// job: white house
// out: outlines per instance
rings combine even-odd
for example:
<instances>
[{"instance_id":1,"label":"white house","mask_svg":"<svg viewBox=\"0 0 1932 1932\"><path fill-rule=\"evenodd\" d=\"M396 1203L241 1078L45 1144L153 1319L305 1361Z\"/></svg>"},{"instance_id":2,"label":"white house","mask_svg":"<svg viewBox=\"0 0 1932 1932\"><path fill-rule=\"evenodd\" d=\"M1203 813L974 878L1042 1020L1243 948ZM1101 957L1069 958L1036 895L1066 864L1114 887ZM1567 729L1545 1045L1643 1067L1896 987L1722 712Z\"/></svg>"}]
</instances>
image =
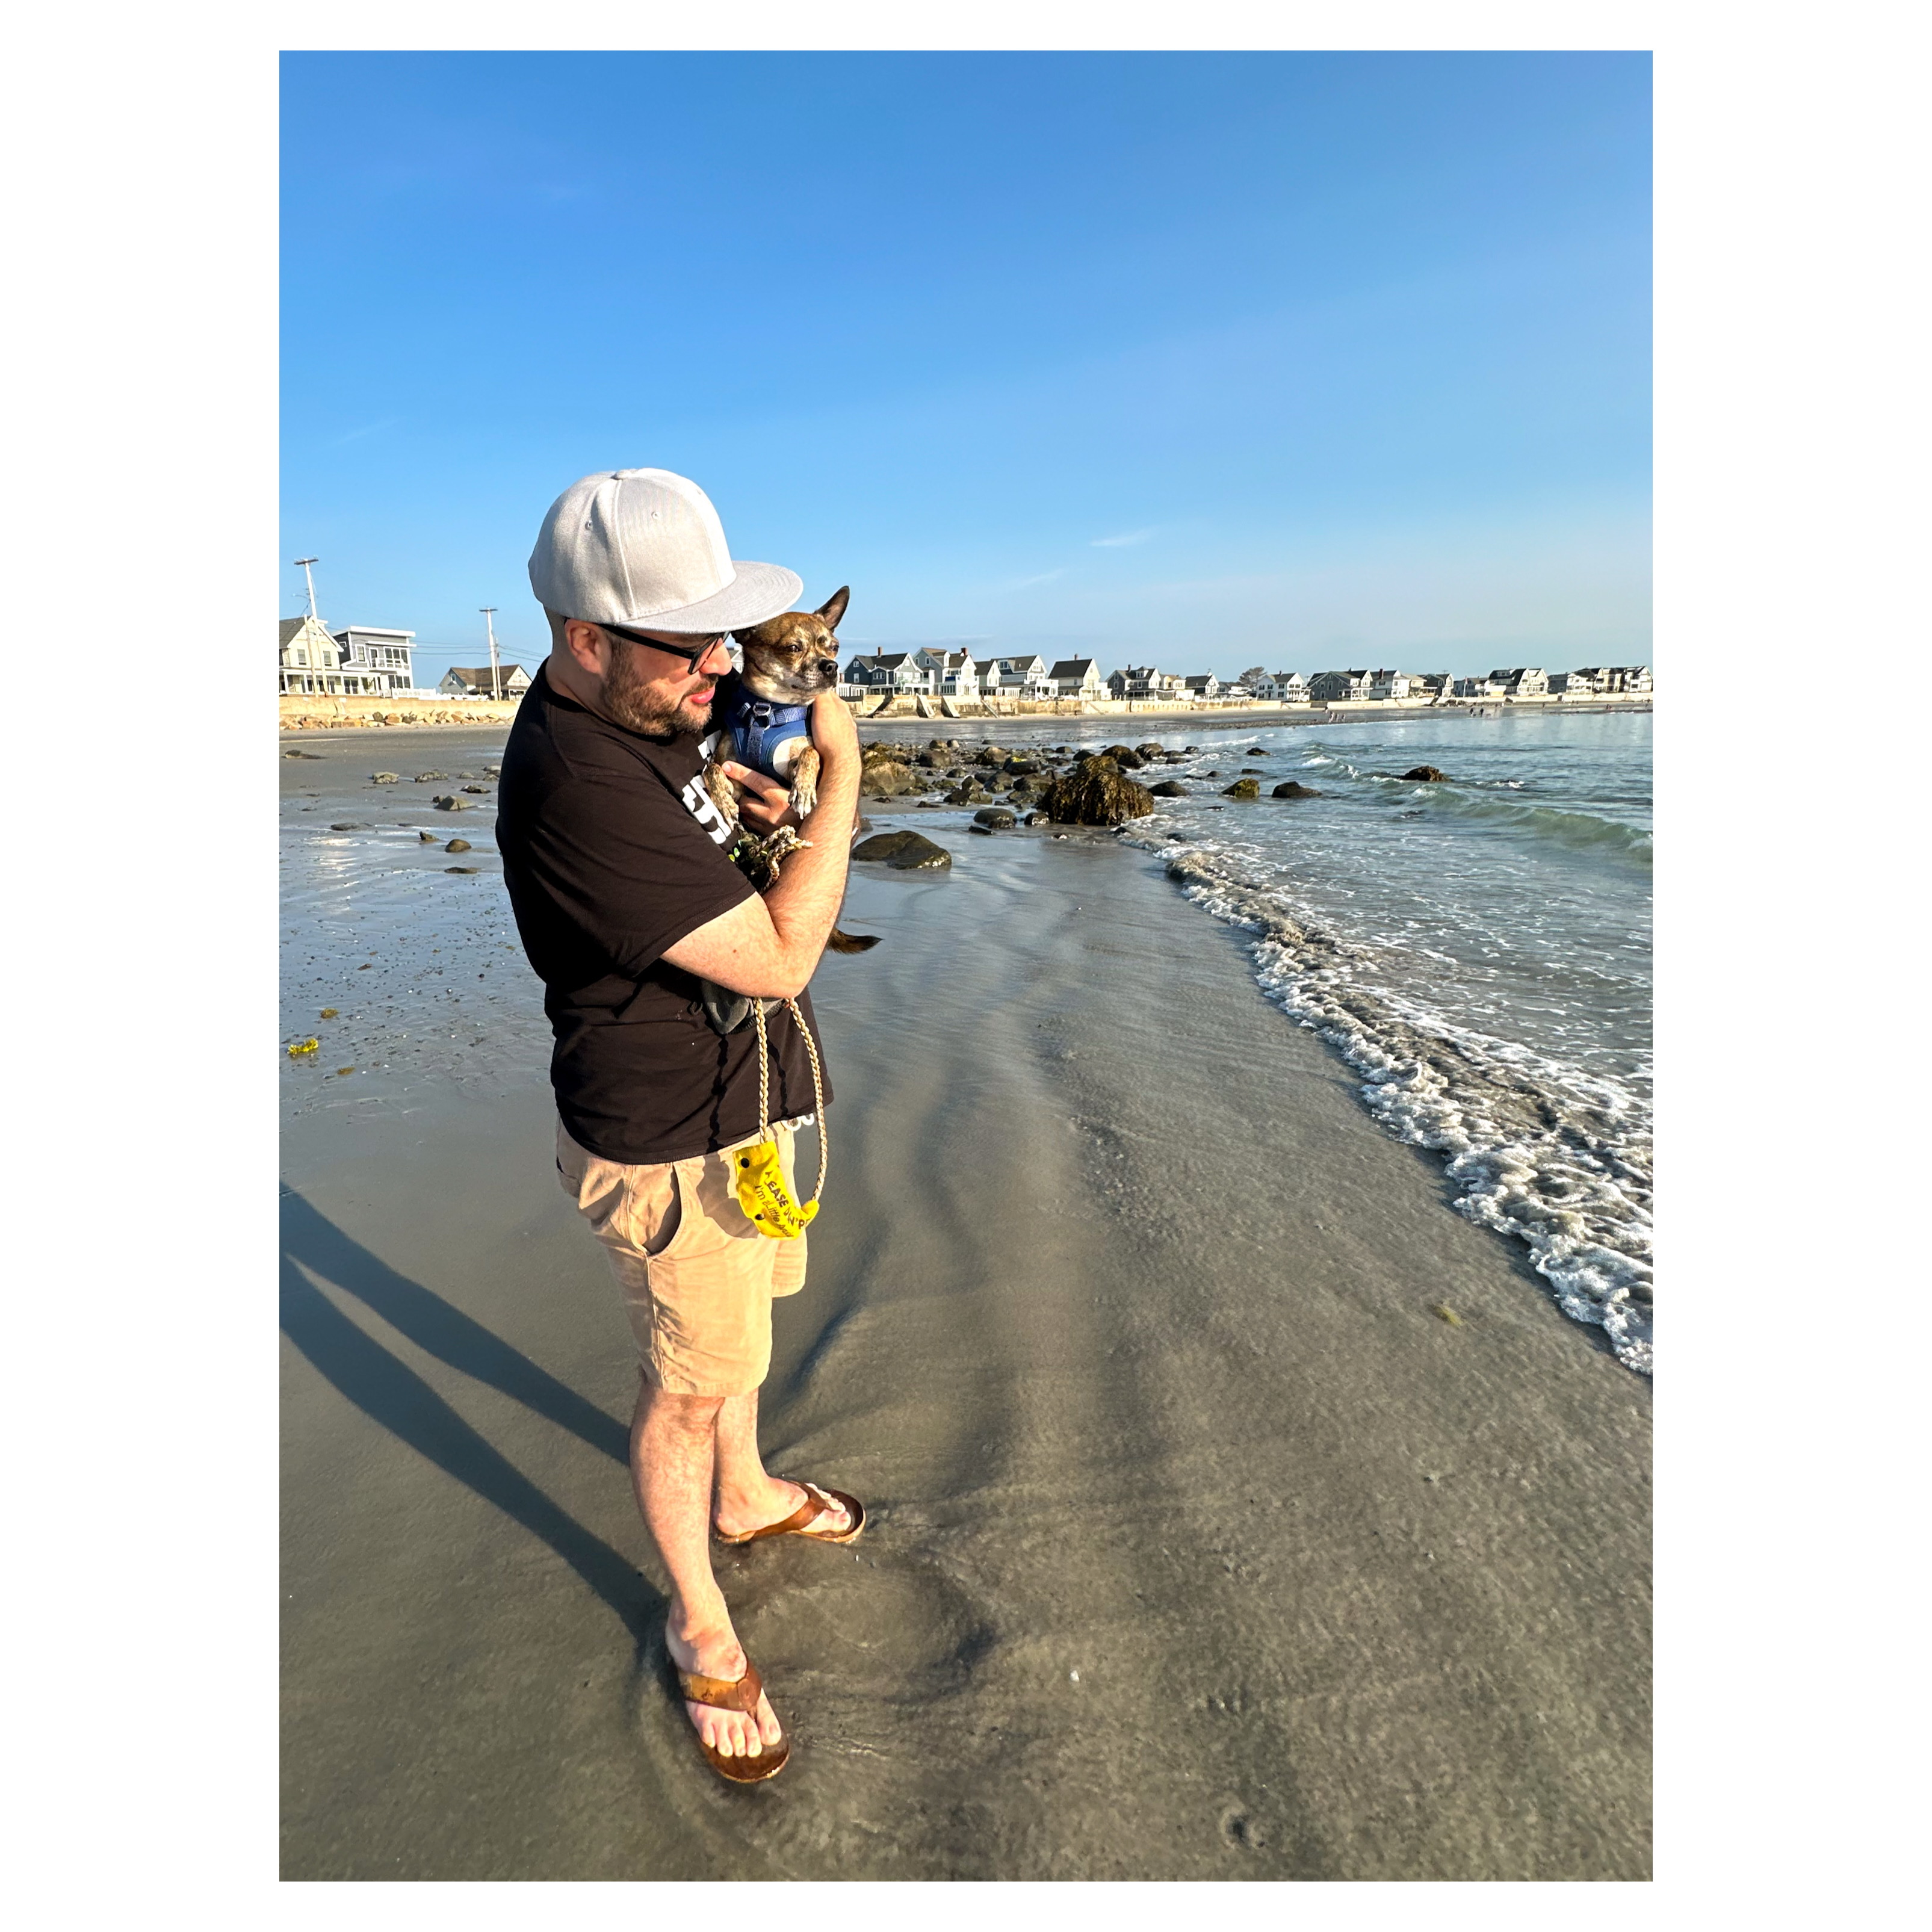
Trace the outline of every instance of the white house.
<instances>
[{"instance_id":1,"label":"white house","mask_svg":"<svg viewBox=\"0 0 1932 1932\"><path fill-rule=\"evenodd\" d=\"M1418 675L1400 673L1392 670L1377 670L1372 674L1369 695L1372 698L1385 701L1399 701L1420 693L1422 680Z\"/></svg>"},{"instance_id":2,"label":"white house","mask_svg":"<svg viewBox=\"0 0 1932 1932\"><path fill-rule=\"evenodd\" d=\"M1095 661L1088 657L1056 662L1048 674L1054 697L1097 699L1103 694L1105 688Z\"/></svg>"},{"instance_id":3,"label":"white house","mask_svg":"<svg viewBox=\"0 0 1932 1932\"><path fill-rule=\"evenodd\" d=\"M1183 680L1183 693L1186 700L1199 702L1211 701L1220 695L1223 688L1217 677L1213 674L1187 676Z\"/></svg>"},{"instance_id":4,"label":"white house","mask_svg":"<svg viewBox=\"0 0 1932 1932\"><path fill-rule=\"evenodd\" d=\"M916 653L915 662L927 676L926 688L946 696L977 698L981 689L976 668L970 652L939 651L926 649Z\"/></svg>"},{"instance_id":5,"label":"white house","mask_svg":"<svg viewBox=\"0 0 1932 1932\"><path fill-rule=\"evenodd\" d=\"M1453 686L1453 695L1458 699L1482 699L1500 697L1504 694L1503 686L1492 677L1478 676L1455 679Z\"/></svg>"},{"instance_id":6,"label":"white house","mask_svg":"<svg viewBox=\"0 0 1932 1932\"><path fill-rule=\"evenodd\" d=\"M452 668L436 688L441 692L451 696L488 698L493 696L492 671L488 664L479 668ZM504 698L519 698L529 689L531 680L519 664L500 664L496 671L497 686Z\"/></svg>"},{"instance_id":7,"label":"white house","mask_svg":"<svg viewBox=\"0 0 1932 1932\"><path fill-rule=\"evenodd\" d=\"M1165 673L1152 666L1138 668L1130 667L1112 674L1106 683L1109 695L1117 700L1172 702L1185 701L1184 685L1180 674Z\"/></svg>"},{"instance_id":8,"label":"white house","mask_svg":"<svg viewBox=\"0 0 1932 1932\"><path fill-rule=\"evenodd\" d=\"M1598 693L1631 694L1650 693L1653 688L1652 674L1648 666L1592 668L1570 674L1571 679L1590 678L1592 681L1592 688Z\"/></svg>"},{"instance_id":9,"label":"white house","mask_svg":"<svg viewBox=\"0 0 1932 1932\"><path fill-rule=\"evenodd\" d=\"M412 631L352 626L332 634L342 665L367 673L371 680L368 688L388 694L409 694L414 688L412 664Z\"/></svg>"},{"instance_id":10,"label":"white house","mask_svg":"<svg viewBox=\"0 0 1932 1932\"><path fill-rule=\"evenodd\" d=\"M1036 699L1049 698L1054 694L1046 662L1037 654L994 658L988 666L988 676L997 679L997 683L988 685L988 694L996 694L1006 698Z\"/></svg>"},{"instance_id":11,"label":"white house","mask_svg":"<svg viewBox=\"0 0 1932 1932\"><path fill-rule=\"evenodd\" d=\"M325 628L314 618L307 616L279 620L280 688L284 694L360 694L364 688L362 672L344 673L340 668L339 648Z\"/></svg>"},{"instance_id":12,"label":"white house","mask_svg":"<svg viewBox=\"0 0 1932 1932\"><path fill-rule=\"evenodd\" d=\"M1502 694L1512 699L1548 695L1550 682L1542 669L1534 668L1492 670L1489 682Z\"/></svg>"},{"instance_id":13,"label":"white house","mask_svg":"<svg viewBox=\"0 0 1932 1932\"><path fill-rule=\"evenodd\" d=\"M1283 670L1265 674L1251 687L1256 697L1288 703L1306 702L1309 695L1308 682L1300 674Z\"/></svg>"}]
</instances>

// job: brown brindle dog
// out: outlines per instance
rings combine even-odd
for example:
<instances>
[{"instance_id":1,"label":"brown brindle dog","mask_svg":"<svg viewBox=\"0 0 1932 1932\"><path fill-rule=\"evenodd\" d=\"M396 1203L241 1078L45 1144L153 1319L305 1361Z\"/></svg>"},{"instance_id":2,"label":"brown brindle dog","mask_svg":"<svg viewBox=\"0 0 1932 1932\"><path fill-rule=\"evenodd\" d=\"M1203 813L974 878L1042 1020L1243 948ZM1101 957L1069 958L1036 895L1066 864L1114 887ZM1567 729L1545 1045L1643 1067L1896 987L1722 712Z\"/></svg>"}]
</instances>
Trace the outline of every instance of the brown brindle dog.
<instances>
[{"instance_id":1,"label":"brown brindle dog","mask_svg":"<svg viewBox=\"0 0 1932 1932\"><path fill-rule=\"evenodd\" d=\"M809 706L818 695L837 686L838 644L834 632L848 604L849 586L842 586L816 612L788 612L732 636L741 650L741 666L733 683L720 686L720 742L704 781L712 800L728 824L740 823L736 790L720 768L726 758L753 767L788 784L800 817L808 815L816 806L821 758L810 740L808 717L770 724L772 712ZM740 864L761 890L776 878L782 858L806 842L788 827L759 841L745 828L736 849ZM827 943L830 950L843 953L862 951L878 943L876 937L848 935L835 928Z\"/></svg>"}]
</instances>

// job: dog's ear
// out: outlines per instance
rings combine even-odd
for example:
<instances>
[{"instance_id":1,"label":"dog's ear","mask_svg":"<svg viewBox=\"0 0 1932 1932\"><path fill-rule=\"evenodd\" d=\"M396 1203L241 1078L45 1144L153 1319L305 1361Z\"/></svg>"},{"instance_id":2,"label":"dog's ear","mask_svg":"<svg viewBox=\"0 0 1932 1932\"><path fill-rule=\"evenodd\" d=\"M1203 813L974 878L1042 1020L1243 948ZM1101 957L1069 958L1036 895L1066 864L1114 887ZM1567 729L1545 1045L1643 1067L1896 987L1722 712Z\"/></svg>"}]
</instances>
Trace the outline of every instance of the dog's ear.
<instances>
[{"instance_id":1,"label":"dog's ear","mask_svg":"<svg viewBox=\"0 0 1932 1932\"><path fill-rule=\"evenodd\" d=\"M835 631L846 611L849 598L849 586L841 586L816 614L830 629Z\"/></svg>"}]
</instances>

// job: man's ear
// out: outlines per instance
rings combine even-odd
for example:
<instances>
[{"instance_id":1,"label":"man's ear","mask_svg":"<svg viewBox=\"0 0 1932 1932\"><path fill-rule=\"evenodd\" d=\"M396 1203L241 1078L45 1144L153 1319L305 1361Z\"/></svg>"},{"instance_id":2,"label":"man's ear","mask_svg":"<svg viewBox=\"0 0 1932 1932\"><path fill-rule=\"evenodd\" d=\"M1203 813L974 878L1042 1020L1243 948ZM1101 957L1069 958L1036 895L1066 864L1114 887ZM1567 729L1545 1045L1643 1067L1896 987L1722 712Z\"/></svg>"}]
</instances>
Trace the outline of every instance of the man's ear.
<instances>
[{"instance_id":1,"label":"man's ear","mask_svg":"<svg viewBox=\"0 0 1932 1932\"><path fill-rule=\"evenodd\" d=\"M573 663L590 675L600 679L607 674L612 646L598 626L586 621L571 619L564 627L565 641Z\"/></svg>"},{"instance_id":2,"label":"man's ear","mask_svg":"<svg viewBox=\"0 0 1932 1932\"><path fill-rule=\"evenodd\" d=\"M829 628L835 631L846 611L849 598L849 586L841 586L816 614Z\"/></svg>"}]
</instances>

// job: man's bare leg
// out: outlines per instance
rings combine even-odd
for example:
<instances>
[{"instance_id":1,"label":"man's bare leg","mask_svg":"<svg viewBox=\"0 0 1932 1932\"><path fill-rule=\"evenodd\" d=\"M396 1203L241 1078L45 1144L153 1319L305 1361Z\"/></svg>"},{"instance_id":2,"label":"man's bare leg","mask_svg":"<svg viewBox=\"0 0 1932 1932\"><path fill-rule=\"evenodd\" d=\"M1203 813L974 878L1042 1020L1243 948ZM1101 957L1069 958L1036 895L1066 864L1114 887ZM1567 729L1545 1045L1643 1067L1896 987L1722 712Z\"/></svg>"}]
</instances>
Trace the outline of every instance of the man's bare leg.
<instances>
[{"instance_id":1,"label":"man's bare leg","mask_svg":"<svg viewBox=\"0 0 1932 1932\"><path fill-rule=\"evenodd\" d=\"M799 1485L773 1478L765 1472L757 1443L758 1393L754 1390L746 1394L725 1399L718 1412L715 1431L716 1503L712 1519L722 1534L736 1536L782 1520L795 1513L806 1500L806 1493ZM836 1504L814 1522L813 1528L836 1534L850 1527L850 1516L842 1506Z\"/></svg>"},{"instance_id":2,"label":"man's bare leg","mask_svg":"<svg viewBox=\"0 0 1932 1932\"><path fill-rule=\"evenodd\" d=\"M731 1682L742 1677L747 1664L710 1568L708 1538L717 1420L724 1399L669 1394L645 1381L641 1384L630 1438L630 1462L639 1509L671 1580L672 1594L667 1619L667 1646L679 1668ZM704 1740L724 1756L760 1755L764 1744L776 1744L783 1735L767 1698L760 1696L756 1718L686 1701L687 1714Z\"/></svg>"}]
</instances>

